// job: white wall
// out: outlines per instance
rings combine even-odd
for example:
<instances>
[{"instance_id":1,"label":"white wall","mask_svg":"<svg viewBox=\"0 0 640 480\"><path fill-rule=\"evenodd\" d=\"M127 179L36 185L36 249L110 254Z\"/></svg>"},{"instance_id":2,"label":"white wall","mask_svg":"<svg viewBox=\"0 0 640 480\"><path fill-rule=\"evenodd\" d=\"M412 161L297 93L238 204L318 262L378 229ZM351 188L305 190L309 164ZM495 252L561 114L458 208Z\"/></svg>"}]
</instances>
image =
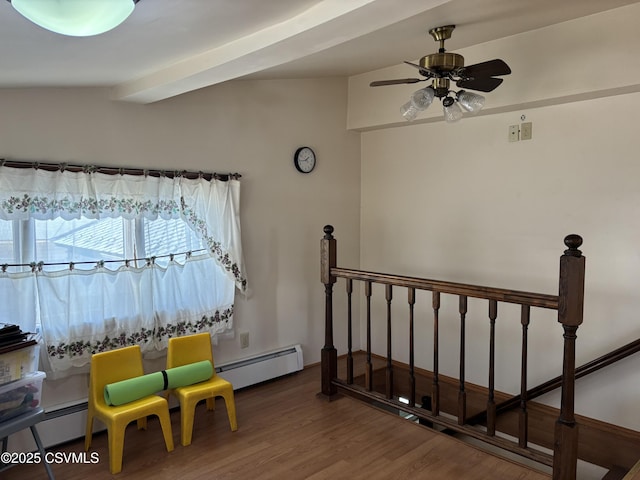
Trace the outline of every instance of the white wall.
<instances>
[{"instance_id":1,"label":"white wall","mask_svg":"<svg viewBox=\"0 0 640 480\"><path fill-rule=\"evenodd\" d=\"M469 64L496 57L505 59L514 71L496 91L488 94L484 115L445 125L435 103L427 113L427 121L397 126L398 109L415 86L400 94L395 87L368 89L369 80L407 76L402 66L350 78L349 126L362 130L361 268L553 294L557 293L558 259L564 249L563 236L576 232L584 237L583 253L587 256L585 321L578 331L578 365L640 337L638 278L640 270L640 198L637 129L640 106L640 65L636 60L640 35L632 24L640 15L640 6L635 5L478 46L462 52ZM638 404L640 400L640 355L636 355L577 383L576 412L640 431ZM530 358L530 387L561 373L561 329L552 312L533 312L530 337ZM500 305L498 315L498 389L519 392L520 320L518 310ZM467 380L487 385L488 318L487 304L469 301ZM456 299L444 299L441 320L441 368L444 374L457 375L458 323ZM426 340L416 360L418 366L431 368L431 300L425 296L418 299L417 327ZM401 356L406 350L406 294L397 292L394 352ZM508 126L521 123L521 115L533 123L533 140L508 143ZM385 326L374 328L376 351L385 354ZM543 400L558 406L558 395L549 395Z\"/></svg>"},{"instance_id":2,"label":"white wall","mask_svg":"<svg viewBox=\"0 0 640 480\"><path fill-rule=\"evenodd\" d=\"M250 332L250 348L240 350L239 339L221 341L215 351L216 362L221 363L296 343L302 344L305 364L318 362L324 339L324 290L320 282L319 245L325 223L333 223L344 235L340 257L359 257L359 134L345 130L347 80L341 79L288 81L240 81L223 84L150 105L127 104L110 101L107 89L30 89L0 90L0 158L107 165L242 173L241 216L244 251L250 290L249 296L237 296L235 319L237 330ZM45 382L44 405L86 397L86 377L79 376L58 382ZM293 165L293 152L301 145L313 146L318 156L317 168L309 175L298 174Z\"/></svg>"}]
</instances>

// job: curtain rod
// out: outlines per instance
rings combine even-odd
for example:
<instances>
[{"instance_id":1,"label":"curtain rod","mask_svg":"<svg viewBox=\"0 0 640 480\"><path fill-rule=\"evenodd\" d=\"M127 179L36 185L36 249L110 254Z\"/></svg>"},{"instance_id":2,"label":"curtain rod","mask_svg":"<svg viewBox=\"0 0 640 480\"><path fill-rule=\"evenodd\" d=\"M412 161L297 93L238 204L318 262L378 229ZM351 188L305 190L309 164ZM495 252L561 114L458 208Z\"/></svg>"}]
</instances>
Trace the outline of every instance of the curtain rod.
<instances>
[{"instance_id":1,"label":"curtain rod","mask_svg":"<svg viewBox=\"0 0 640 480\"><path fill-rule=\"evenodd\" d=\"M49 171L66 170L74 172L82 172L91 173L95 172L113 175L120 174L153 176L158 177L164 176L169 178L182 177L190 179L203 178L209 181L213 179L224 181L233 180L237 180L241 178L241 174L237 173L212 173L199 171L175 170L147 169L128 167L117 167L86 165L60 163L34 162L11 160L0 159L0 166L6 166L16 168L28 168L41 169Z\"/></svg>"},{"instance_id":2,"label":"curtain rod","mask_svg":"<svg viewBox=\"0 0 640 480\"><path fill-rule=\"evenodd\" d=\"M35 262L19 264L12 264L8 263L0 264L0 271L6 274L8 267L30 267L32 272L41 272L45 266L68 266L70 270L74 269L75 265L87 265L94 264L99 268L108 263L123 263L127 268L132 263L144 262L146 266L154 265L157 259L168 258L173 261L175 257L184 255L187 259L191 258L194 253L202 252L207 249L199 249L190 251L173 254L175 253L146 257L123 259L101 260L70 262Z\"/></svg>"}]
</instances>

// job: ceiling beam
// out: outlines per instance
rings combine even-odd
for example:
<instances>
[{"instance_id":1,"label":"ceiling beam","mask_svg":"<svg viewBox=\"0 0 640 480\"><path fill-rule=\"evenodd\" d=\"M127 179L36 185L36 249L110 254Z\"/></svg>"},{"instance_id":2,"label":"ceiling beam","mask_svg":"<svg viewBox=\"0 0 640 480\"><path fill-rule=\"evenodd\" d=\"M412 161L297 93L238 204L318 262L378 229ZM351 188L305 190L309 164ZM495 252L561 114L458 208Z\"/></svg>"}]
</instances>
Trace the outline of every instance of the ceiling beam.
<instances>
[{"instance_id":1,"label":"ceiling beam","mask_svg":"<svg viewBox=\"0 0 640 480\"><path fill-rule=\"evenodd\" d=\"M442 5L451 0L360 0L324 0L300 14L251 34L163 68L141 78L114 86L112 93L115 100L143 103L151 103L290 62L327 49Z\"/></svg>"}]
</instances>

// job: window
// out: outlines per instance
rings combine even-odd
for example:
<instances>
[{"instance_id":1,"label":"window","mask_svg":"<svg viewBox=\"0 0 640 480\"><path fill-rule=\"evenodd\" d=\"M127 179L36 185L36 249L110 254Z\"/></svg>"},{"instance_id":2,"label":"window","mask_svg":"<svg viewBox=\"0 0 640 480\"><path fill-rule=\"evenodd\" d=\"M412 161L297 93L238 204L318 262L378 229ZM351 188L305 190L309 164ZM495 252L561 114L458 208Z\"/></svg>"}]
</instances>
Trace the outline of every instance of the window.
<instances>
[{"instance_id":1,"label":"window","mask_svg":"<svg viewBox=\"0 0 640 480\"><path fill-rule=\"evenodd\" d=\"M144 353L166 349L169 337L205 331L215 335L233 330L234 289L246 290L246 280L242 259L238 205L240 184L237 178L205 180L202 176L196 179L100 174L87 171L49 170L9 167L5 165L0 167L0 299L3 306L3 321L20 324L25 331L34 331L40 325L46 370L50 378L65 376L88 364L93 353L138 343Z\"/></svg>"}]
</instances>

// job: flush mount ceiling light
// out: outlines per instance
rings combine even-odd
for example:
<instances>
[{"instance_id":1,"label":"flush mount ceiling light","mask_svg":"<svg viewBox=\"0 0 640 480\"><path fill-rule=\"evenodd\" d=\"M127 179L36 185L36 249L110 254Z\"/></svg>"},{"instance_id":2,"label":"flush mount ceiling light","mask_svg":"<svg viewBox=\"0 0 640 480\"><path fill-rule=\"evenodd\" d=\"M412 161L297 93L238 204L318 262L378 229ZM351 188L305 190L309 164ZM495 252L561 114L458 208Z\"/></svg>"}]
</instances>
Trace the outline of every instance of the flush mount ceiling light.
<instances>
[{"instance_id":1,"label":"flush mount ceiling light","mask_svg":"<svg viewBox=\"0 0 640 480\"><path fill-rule=\"evenodd\" d=\"M134 10L135 5L140 0L8 0L16 10L27 19L41 27L59 34L71 36L92 36L107 32L124 22Z\"/></svg>"},{"instance_id":2,"label":"flush mount ceiling light","mask_svg":"<svg viewBox=\"0 0 640 480\"><path fill-rule=\"evenodd\" d=\"M435 96L442 100L444 118L448 122L454 122L460 120L465 113L475 114L483 108L485 99L482 95L463 90L457 92L450 89L450 84L453 80L459 88L489 92L496 88L502 83L503 79L494 77L511 74L509 66L502 60L496 59L465 67L464 59L461 55L445 51L444 41L450 38L455 26L455 24L431 29L429 33L440 45L439 51L421 58L419 64L403 62L418 69L419 73L425 78L410 78L376 81L370 83L371 87L390 85L415 83L432 79L431 85L413 93L409 101L400 108L403 118L409 121L414 119L419 112L428 108Z\"/></svg>"}]
</instances>

